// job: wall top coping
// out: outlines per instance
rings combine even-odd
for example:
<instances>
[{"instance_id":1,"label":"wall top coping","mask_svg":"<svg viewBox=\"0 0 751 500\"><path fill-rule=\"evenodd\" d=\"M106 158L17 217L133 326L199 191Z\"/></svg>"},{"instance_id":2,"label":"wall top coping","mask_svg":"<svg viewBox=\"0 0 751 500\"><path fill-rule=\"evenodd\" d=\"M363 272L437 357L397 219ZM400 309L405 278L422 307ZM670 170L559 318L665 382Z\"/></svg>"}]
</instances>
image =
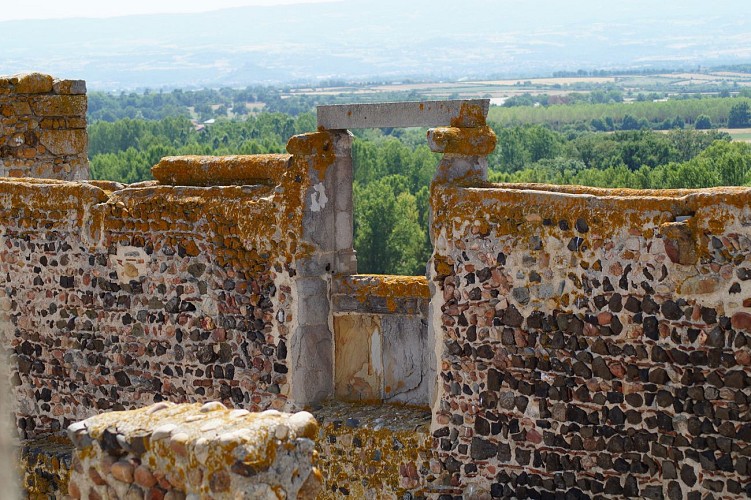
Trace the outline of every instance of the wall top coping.
<instances>
[{"instance_id":1,"label":"wall top coping","mask_svg":"<svg viewBox=\"0 0 751 500\"><path fill-rule=\"evenodd\" d=\"M527 183L482 183L461 189L476 191L496 190L516 194L520 196L548 196L552 198L587 198L611 200L625 200L633 202L641 200L674 200L684 202L690 200L696 201L700 205L710 205L715 203L732 201L748 205L751 197L751 188L747 186L722 186L706 188L661 189L604 188L573 185L558 185Z\"/></svg>"},{"instance_id":2,"label":"wall top coping","mask_svg":"<svg viewBox=\"0 0 751 500\"><path fill-rule=\"evenodd\" d=\"M442 126L473 127L484 125L490 103L489 99L469 100L422 101L352 104L317 106L317 125L325 129L344 129L406 127L438 127Z\"/></svg>"},{"instance_id":3,"label":"wall top coping","mask_svg":"<svg viewBox=\"0 0 751 500\"><path fill-rule=\"evenodd\" d=\"M265 184L275 184L281 182L282 176L286 172L291 155L286 154L259 154L255 155L205 156L188 155L164 157L151 170L153 177L163 185L190 186L215 186Z\"/></svg>"},{"instance_id":4,"label":"wall top coping","mask_svg":"<svg viewBox=\"0 0 751 500\"><path fill-rule=\"evenodd\" d=\"M55 78L47 74L35 72L10 75L0 75L0 94L6 94L10 93L21 94L44 94L67 95L81 95L86 94L86 84L84 80L68 80Z\"/></svg>"},{"instance_id":5,"label":"wall top coping","mask_svg":"<svg viewBox=\"0 0 751 500\"><path fill-rule=\"evenodd\" d=\"M333 292L355 295L364 301L366 298L374 296L396 298L416 297L423 299L430 299L427 277L422 276L358 274L336 277L332 283Z\"/></svg>"}]
</instances>

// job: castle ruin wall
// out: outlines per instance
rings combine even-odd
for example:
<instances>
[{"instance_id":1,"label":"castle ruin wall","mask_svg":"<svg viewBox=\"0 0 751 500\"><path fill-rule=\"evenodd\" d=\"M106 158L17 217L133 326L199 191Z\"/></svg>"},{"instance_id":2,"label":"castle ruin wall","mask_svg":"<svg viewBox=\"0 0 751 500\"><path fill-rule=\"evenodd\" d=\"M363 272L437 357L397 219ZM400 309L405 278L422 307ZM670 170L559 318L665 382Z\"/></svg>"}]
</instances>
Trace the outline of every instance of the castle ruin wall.
<instances>
[{"instance_id":1,"label":"castle ruin wall","mask_svg":"<svg viewBox=\"0 0 751 500\"><path fill-rule=\"evenodd\" d=\"M86 86L83 80L60 80L38 72L6 77L0 76L0 176L46 178L65 180L85 180L90 177L87 153L86 113L87 107Z\"/></svg>"},{"instance_id":2,"label":"castle ruin wall","mask_svg":"<svg viewBox=\"0 0 751 500\"><path fill-rule=\"evenodd\" d=\"M750 476L751 404L751 189L723 188L694 191L633 191L533 185L480 185L473 186L435 185L432 198L434 252L430 268L432 320L438 363L438 387L433 406L432 435L444 469L442 484L453 485L456 492L474 490L500 496L528 497L546 492L566 492L586 496L668 498L732 498L748 493Z\"/></svg>"}]
</instances>

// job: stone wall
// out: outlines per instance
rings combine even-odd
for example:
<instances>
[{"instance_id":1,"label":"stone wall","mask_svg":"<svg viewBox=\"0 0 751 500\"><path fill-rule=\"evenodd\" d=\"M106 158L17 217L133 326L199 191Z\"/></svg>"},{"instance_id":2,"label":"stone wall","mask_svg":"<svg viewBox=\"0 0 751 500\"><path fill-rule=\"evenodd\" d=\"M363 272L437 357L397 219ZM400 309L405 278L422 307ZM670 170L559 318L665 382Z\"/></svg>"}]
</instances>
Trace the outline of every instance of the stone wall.
<instances>
[{"instance_id":1,"label":"stone wall","mask_svg":"<svg viewBox=\"0 0 751 500\"><path fill-rule=\"evenodd\" d=\"M1 343L11 349L12 383L18 429L22 438L62 431L69 423L103 411L128 409L164 400L178 402L214 399L251 410L290 408L294 377L295 335L299 335L310 305L294 279L318 254L302 233L303 203L308 190L307 161L286 154L250 157L166 159L153 171L160 180L126 187L110 183L75 183L47 180L0 180L0 271L4 278L0 299L1 319L11 322ZM205 187L168 185L171 171L215 166L220 172L234 162L246 165L232 176L223 176L216 180L226 185Z\"/></svg>"},{"instance_id":2,"label":"stone wall","mask_svg":"<svg viewBox=\"0 0 751 500\"><path fill-rule=\"evenodd\" d=\"M425 484L430 481L431 471L440 471L440 462L434 458L429 430L430 422L430 412L428 408L402 405L369 405L331 401L313 412L320 425L316 447L319 453L318 464L323 476L323 488L318 500L345 498L412 499L425 498L427 491Z\"/></svg>"},{"instance_id":3,"label":"stone wall","mask_svg":"<svg viewBox=\"0 0 751 500\"><path fill-rule=\"evenodd\" d=\"M443 466L443 485L453 485L456 493L472 490L496 496L537 497L544 491L579 496L670 498L732 498L751 493L749 391L751 367L751 189L723 188L701 191L628 191L545 186L481 185L473 188L435 184L432 197L434 252L430 268L433 313L431 317L439 363L438 386L433 409L432 435Z\"/></svg>"},{"instance_id":4,"label":"stone wall","mask_svg":"<svg viewBox=\"0 0 751 500\"><path fill-rule=\"evenodd\" d=\"M312 415L306 412L286 414L273 410L253 414L243 409L229 410L217 402L187 405L162 402L141 409L124 412L112 412L89 418L70 427L68 433L76 448L68 492L73 499L105 498L109 499L152 498L174 499L197 498L228 499L246 498L275 500L281 498L314 499L321 486L321 475L314 465L314 441L319 427Z\"/></svg>"},{"instance_id":5,"label":"stone wall","mask_svg":"<svg viewBox=\"0 0 751 500\"><path fill-rule=\"evenodd\" d=\"M89 169L87 153L86 112L87 108L86 87L84 80L58 80L40 73L32 73L0 78L0 176L47 178L66 180L89 179Z\"/></svg>"}]
</instances>

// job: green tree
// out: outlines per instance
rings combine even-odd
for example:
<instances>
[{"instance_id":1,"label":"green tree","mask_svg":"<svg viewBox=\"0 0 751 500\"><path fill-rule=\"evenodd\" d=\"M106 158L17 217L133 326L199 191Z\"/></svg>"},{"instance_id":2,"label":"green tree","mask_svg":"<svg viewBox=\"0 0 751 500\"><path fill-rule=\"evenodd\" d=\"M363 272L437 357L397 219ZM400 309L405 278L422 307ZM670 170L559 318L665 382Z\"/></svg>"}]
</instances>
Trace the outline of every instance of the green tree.
<instances>
[{"instance_id":1,"label":"green tree","mask_svg":"<svg viewBox=\"0 0 751 500\"><path fill-rule=\"evenodd\" d=\"M633 116L629 114L625 114L623 118L620 128L622 130L638 130L640 127L638 120Z\"/></svg>"},{"instance_id":2,"label":"green tree","mask_svg":"<svg viewBox=\"0 0 751 500\"><path fill-rule=\"evenodd\" d=\"M358 256L358 267L361 272L372 273L423 274L425 265L424 244L426 237L425 227L420 225L420 215L418 209L418 199L408 191L409 180L405 177L397 174L388 176L365 185L355 182L354 188L355 206L355 246Z\"/></svg>"},{"instance_id":3,"label":"green tree","mask_svg":"<svg viewBox=\"0 0 751 500\"><path fill-rule=\"evenodd\" d=\"M711 119L708 115L704 114L700 114L696 119L694 126L696 130L705 130L712 129L713 127Z\"/></svg>"},{"instance_id":4,"label":"green tree","mask_svg":"<svg viewBox=\"0 0 751 500\"><path fill-rule=\"evenodd\" d=\"M745 128L751 126L751 114L749 111L749 106L748 102L744 101L735 104L732 106L728 115L728 128Z\"/></svg>"}]
</instances>

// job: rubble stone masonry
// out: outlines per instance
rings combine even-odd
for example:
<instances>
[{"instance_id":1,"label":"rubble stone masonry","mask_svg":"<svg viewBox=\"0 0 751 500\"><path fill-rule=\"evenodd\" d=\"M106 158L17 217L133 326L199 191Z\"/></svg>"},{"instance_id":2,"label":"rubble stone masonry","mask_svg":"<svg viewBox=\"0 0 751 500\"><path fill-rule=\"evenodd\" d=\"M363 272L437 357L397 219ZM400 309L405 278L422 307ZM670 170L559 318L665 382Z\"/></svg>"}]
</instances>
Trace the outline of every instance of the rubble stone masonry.
<instances>
[{"instance_id":1,"label":"rubble stone masonry","mask_svg":"<svg viewBox=\"0 0 751 500\"><path fill-rule=\"evenodd\" d=\"M443 465L443 485L455 487L454 493L474 491L497 497L537 498L557 491L575 497L718 498L733 498L750 494L751 459L751 349L751 189L723 188L699 191L637 191L525 185L481 185L474 187L435 185L432 198L434 251L430 272L434 328L439 369L437 394L433 408L432 435Z\"/></svg>"},{"instance_id":2,"label":"rubble stone masonry","mask_svg":"<svg viewBox=\"0 0 751 500\"><path fill-rule=\"evenodd\" d=\"M87 154L86 113L87 107L86 86L83 80L57 80L47 74L31 73L8 77L0 77L0 176L48 178L66 180L82 180L90 178Z\"/></svg>"},{"instance_id":3,"label":"rubble stone masonry","mask_svg":"<svg viewBox=\"0 0 751 500\"><path fill-rule=\"evenodd\" d=\"M288 357L291 326L296 319L291 281L295 259L306 252L295 229L300 227L303 176L296 174L290 155L253 158L265 166L268 160L283 179L279 185L262 185L198 187L162 185L155 181L125 188L114 183L76 183L48 180L0 180L0 274L3 278L0 299L1 320L8 322L2 344L10 350L11 381L17 426L22 439L61 431L73 422L102 411L131 409L167 399L176 402L211 399L253 410L286 407L290 390Z\"/></svg>"}]
</instances>

